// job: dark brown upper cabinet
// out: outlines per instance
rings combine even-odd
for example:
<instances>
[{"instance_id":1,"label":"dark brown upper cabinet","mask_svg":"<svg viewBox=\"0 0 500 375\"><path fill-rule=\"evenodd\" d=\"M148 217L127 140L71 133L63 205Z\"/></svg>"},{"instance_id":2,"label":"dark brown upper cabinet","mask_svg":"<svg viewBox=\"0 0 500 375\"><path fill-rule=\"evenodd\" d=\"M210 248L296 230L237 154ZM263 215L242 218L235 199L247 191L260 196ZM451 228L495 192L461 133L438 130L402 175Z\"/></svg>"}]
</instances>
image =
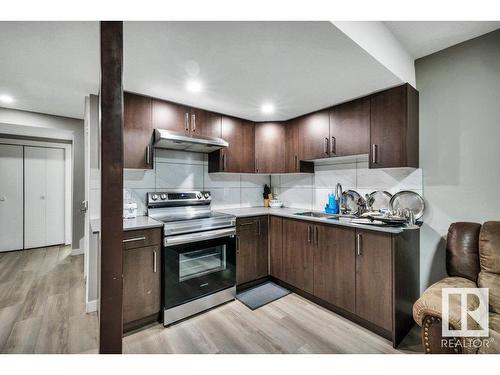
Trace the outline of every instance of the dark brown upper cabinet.
<instances>
[{"instance_id":1,"label":"dark brown upper cabinet","mask_svg":"<svg viewBox=\"0 0 500 375\"><path fill-rule=\"evenodd\" d=\"M124 168L145 169L150 169L153 167L152 158L152 150L151 148L153 131L152 122L152 98L124 92Z\"/></svg>"},{"instance_id":2,"label":"dark brown upper cabinet","mask_svg":"<svg viewBox=\"0 0 500 375\"><path fill-rule=\"evenodd\" d=\"M370 97L365 97L332 107L330 111L330 157L350 156L354 155L367 154L370 148Z\"/></svg>"},{"instance_id":3,"label":"dark brown upper cabinet","mask_svg":"<svg viewBox=\"0 0 500 375\"><path fill-rule=\"evenodd\" d=\"M248 173L255 173L255 161L254 157L255 153L255 127L253 122L229 116L222 116L221 134L223 139L229 143L228 147L216 151L209 154L209 172Z\"/></svg>"},{"instance_id":4,"label":"dark brown upper cabinet","mask_svg":"<svg viewBox=\"0 0 500 375\"><path fill-rule=\"evenodd\" d=\"M281 122L271 122L267 123L255 123L255 173L283 173L286 171L285 166L285 124Z\"/></svg>"},{"instance_id":5,"label":"dark brown upper cabinet","mask_svg":"<svg viewBox=\"0 0 500 375\"><path fill-rule=\"evenodd\" d=\"M329 137L330 133L329 120L329 110L326 109L297 118L299 134L299 160L309 160L325 158L329 158Z\"/></svg>"},{"instance_id":6,"label":"dark brown upper cabinet","mask_svg":"<svg viewBox=\"0 0 500 375\"><path fill-rule=\"evenodd\" d=\"M204 110L196 108L190 108L189 126L189 130L191 135L198 135L205 136L221 138L221 125L222 115L217 113Z\"/></svg>"},{"instance_id":7,"label":"dark brown upper cabinet","mask_svg":"<svg viewBox=\"0 0 500 375\"><path fill-rule=\"evenodd\" d=\"M371 95L370 150L369 167L372 168L413 167L418 169L419 155L418 102L418 91L408 84L400 86Z\"/></svg>"},{"instance_id":8,"label":"dark brown upper cabinet","mask_svg":"<svg viewBox=\"0 0 500 375\"><path fill-rule=\"evenodd\" d=\"M164 129L188 134L190 130L189 124L190 118L190 108L179 104L157 99L152 99L152 117L153 129Z\"/></svg>"},{"instance_id":9,"label":"dark brown upper cabinet","mask_svg":"<svg viewBox=\"0 0 500 375\"><path fill-rule=\"evenodd\" d=\"M300 119L293 119L285 122L285 173L297 173L301 172L306 173L314 173L314 166L313 162L302 161L301 158L299 146L299 133Z\"/></svg>"}]
</instances>

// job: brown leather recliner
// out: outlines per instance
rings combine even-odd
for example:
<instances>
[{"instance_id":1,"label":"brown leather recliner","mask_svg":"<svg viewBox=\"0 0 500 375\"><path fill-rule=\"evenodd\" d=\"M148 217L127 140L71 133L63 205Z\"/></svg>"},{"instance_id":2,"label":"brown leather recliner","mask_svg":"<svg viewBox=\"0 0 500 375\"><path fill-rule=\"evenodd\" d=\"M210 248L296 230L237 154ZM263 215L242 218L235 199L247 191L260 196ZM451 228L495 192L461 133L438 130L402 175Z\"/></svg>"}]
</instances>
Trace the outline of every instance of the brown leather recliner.
<instances>
[{"instance_id":1,"label":"brown leather recliner","mask_svg":"<svg viewBox=\"0 0 500 375\"><path fill-rule=\"evenodd\" d=\"M413 307L413 318L422 328L422 342L426 353L500 353L500 221L491 221L483 224L460 222L451 225L448 232L446 250L446 265L448 277L430 286L415 303ZM471 338L458 337L454 338L442 337L442 311L441 292L443 288L478 288L489 288L489 337L475 339ZM461 311L459 298L450 298L449 304L449 323L452 330L460 329L460 323ZM479 298L467 298L468 310L474 310L478 306ZM468 319L468 327L474 328L475 321Z\"/></svg>"}]
</instances>

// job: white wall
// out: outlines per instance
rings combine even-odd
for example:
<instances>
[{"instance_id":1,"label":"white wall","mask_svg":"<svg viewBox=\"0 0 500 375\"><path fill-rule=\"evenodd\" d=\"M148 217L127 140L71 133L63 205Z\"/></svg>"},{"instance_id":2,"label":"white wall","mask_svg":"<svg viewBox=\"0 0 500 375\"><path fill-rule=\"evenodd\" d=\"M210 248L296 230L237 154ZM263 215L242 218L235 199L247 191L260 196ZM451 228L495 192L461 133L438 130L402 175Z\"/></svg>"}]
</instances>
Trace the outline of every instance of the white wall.
<instances>
[{"instance_id":1,"label":"white wall","mask_svg":"<svg viewBox=\"0 0 500 375\"><path fill-rule=\"evenodd\" d=\"M48 138L67 139L71 139L72 134L73 146L73 216L72 245L73 249L77 249L84 234L84 220L83 216L80 212L80 205L84 198L84 130L83 121L76 119L30 112L3 108L0 108L0 134L11 134L20 130L24 136L43 136Z\"/></svg>"},{"instance_id":2,"label":"white wall","mask_svg":"<svg viewBox=\"0 0 500 375\"><path fill-rule=\"evenodd\" d=\"M423 288L445 275L445 237L450 224L457 221L481 222L500 219L500 33L498 30L417 60L416 65L417 88L420 94L420 165L422 169L427 208L421 235L421 279Z\"/></svg>"},{"instance_id":3,"label":"white wall","mask_svg":"<svg viewBox=\"0 0 500 375\"><path fill-rule=\"evenodd\" d=\"M155 150L154 170L124 170L124 186L125 190L124 199L128 196L138 204L138 215L146 214L146 193L152 191L174 191L209 190L212 194L212 209L263 206L263 186L270 183L270 175L232 174L208 174L208 159L206 154L160 149Z\"/></svg>"}]
</instances>

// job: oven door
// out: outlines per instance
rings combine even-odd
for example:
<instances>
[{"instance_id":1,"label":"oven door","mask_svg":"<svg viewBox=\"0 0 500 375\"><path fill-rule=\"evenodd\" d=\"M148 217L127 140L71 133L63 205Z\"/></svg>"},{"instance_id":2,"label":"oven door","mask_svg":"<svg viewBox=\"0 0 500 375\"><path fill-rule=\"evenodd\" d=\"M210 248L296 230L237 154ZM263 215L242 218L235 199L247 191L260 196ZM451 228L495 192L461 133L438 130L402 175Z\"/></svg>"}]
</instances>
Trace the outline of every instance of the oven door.
<instances>
[{"instance_id":1,"label":"oven door","mask_svg":"<svg viewBox=\"0 0 500 375\"><path fill-rule=\"evenodd\" d=\"M216 292L234 286L236 278L235 228L225 228L205 232L166 237L163 260L164 299L163 304L164 308L168 309L181 304Z\"/></svg>"}]
</instances>

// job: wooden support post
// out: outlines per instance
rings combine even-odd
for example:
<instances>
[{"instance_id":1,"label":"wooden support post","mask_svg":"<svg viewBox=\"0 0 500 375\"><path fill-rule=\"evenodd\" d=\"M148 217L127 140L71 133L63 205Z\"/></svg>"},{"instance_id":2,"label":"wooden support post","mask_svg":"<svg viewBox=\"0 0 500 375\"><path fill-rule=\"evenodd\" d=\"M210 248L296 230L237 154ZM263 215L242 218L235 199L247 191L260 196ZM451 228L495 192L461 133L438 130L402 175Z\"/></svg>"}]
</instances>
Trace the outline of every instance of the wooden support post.
<instances>
[{"instance_id":1,"label":"wooden support post","mask_svg":"<svg viewBox=\"0 0 500 375\"><path fill-rule=\"evenodd\" d=\"M116 22L107 21L100 23L101 78L100 87L101 139L101 228L100 277L100 308L99 313L100 327L99 352L113 354L122 352L122 297L123 282L122 278L123 202L123 87L122 83L123 61L123 22Z\"/></svg>"}]
</instances>

